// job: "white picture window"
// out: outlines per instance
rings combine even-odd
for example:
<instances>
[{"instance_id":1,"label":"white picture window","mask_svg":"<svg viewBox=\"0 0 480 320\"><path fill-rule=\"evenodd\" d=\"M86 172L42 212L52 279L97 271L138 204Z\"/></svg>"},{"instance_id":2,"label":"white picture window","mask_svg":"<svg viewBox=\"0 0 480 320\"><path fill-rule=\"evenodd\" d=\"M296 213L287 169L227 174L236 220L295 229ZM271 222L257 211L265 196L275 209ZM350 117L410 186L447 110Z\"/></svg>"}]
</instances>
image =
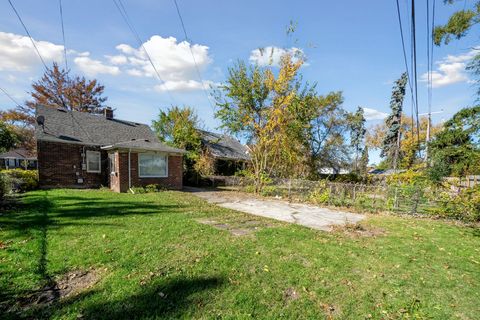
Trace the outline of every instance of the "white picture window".
<instances>
[{"instance_id":1,"label":"white picture window","mask_svg":"<svg viewBox=\"0 0 480 320\"><path fill-rule=\"evenodd\" d=\"M86 152L87 172L100 173L101 171L101 159L100 152L96 151L88 151Z\"/></svg>"},{"instance_id":2,"label":"white picture window","mask_svg":"<svg viewBox=\"0 0 480 320\"><path fill-rule=\"evenodd\" d=\"M140 153L139 156L139 177L168 177L168 158L166 154L162 154Z\"/></svg>"}]
</instances>

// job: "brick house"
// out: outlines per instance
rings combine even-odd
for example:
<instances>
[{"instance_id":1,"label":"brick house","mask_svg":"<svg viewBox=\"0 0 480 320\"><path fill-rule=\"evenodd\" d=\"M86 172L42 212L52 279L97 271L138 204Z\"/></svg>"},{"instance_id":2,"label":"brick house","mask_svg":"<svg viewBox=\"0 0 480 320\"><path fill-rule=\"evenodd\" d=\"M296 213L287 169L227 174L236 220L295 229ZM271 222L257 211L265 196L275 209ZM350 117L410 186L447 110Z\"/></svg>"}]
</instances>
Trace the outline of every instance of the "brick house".
<instances>
[{"instance_id":1,"label":"brick house","mask_svg":"<svg viewBox=\"0 0 480 320\"><path fill-rule=\"evenodd\" d=\"M160 142L148 125L113 118L113 110L107 108L103 115L98 115L39 106L36 111L37 122L36 129L38 167L40 187L94 188L107 185L115 192L126 192L132 187L156 184L173 189L181 189L183 174L183 150L170 147Z\"/></svg>"}]
</instances>

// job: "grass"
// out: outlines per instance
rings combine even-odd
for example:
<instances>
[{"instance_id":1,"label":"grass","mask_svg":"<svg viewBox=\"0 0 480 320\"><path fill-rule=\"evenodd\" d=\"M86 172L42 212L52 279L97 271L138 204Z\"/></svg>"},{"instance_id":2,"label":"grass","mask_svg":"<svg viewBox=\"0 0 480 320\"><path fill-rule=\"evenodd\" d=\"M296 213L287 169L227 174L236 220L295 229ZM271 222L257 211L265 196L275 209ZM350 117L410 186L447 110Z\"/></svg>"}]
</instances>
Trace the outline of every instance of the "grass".
<instances>
[{"instance_id":1,"label":"grass","mask_svg":"<svg viewBox=\"0 0 480 320\"><path fill-rule=\"evenodd\" d=\"M150 318L258 318L315 319L324 318L357 319L367 318L380 319L476 319L480 312L480 230L439 221L377 215L369 216L363 227L383 230L383 234L375 237L359 237L347 232L328 233L260 218L213 206L189 194L178 192L134 195L112 193L108 191L51 190L31 192L23 196L20 207L0 214L0 309L5 318L30 317L62 319L93 318L117 319ZM90 268L98 269L102 277L93 287L48 306L38 305L29 309L11 308L22 298L52 279L73 270L86 270ZM258 220L269 226L247 236L234 236L227 231L197 222L200 218L232 223L250 219Z\"/></svg>"}]
</instances>

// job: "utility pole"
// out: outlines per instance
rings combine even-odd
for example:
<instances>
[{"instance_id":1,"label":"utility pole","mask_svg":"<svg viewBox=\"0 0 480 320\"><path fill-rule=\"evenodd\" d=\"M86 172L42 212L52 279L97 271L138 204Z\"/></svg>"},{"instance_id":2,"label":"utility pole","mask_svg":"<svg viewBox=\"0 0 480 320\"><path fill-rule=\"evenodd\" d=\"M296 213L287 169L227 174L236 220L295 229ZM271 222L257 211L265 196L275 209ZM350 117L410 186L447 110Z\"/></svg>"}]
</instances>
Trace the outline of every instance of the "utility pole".
<instances>
[{"instance_id":1,"label":"utility pole","mask_svg":"<svg viewBox=\"0 0 480 320\"><path fill-rule=\"evenodd\" d=\"M443 109L441 110L436 112L432 112L430 111L427 113L419 114L419 116L427 115L428 117L427 127L426 138L425 156L425 160L427 163L428 166L428 145L430 141L431 137L431 118L432 114L439 114L443 113Z\"/></svg>"}]
</instances>

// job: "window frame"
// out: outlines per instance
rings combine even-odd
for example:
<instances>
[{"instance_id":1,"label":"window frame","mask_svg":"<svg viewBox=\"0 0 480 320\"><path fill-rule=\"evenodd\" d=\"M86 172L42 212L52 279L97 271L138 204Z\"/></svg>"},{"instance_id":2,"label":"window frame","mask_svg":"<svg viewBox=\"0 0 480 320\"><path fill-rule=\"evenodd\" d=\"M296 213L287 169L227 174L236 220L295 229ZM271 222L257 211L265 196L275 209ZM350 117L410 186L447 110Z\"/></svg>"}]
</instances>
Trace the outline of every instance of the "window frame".
<instances>
[{"instance_id":1,"label":"window frame","mask_svg":"<svg viewBox=\"0 0 480 320\"><path fill-rule=\"evenodd\" d=\"M169 157L167 153L159 153L146 152L142 153L138 153L138 177L141 178L167 178L169 173L168 163ZM140 159L142 155L146 155L163 156L165 159L165 175L142 175L141 172L140 163L141 163Z\"/></svg>"},{"instance_id":2,"label":"window frame","mask_svg":"<svg viewBox=\"0 0 480 320\"><path fill-rule=\"evenodd\" d=\"M87 150L86 153L86 162L87 172L90 173L101 173L101 152L99 151ZM99 166L98 165L98 170L92 170L90 169L89 160L89 155L94 155L98 158L98 162Z\"/></svg>"}]
</instances>

